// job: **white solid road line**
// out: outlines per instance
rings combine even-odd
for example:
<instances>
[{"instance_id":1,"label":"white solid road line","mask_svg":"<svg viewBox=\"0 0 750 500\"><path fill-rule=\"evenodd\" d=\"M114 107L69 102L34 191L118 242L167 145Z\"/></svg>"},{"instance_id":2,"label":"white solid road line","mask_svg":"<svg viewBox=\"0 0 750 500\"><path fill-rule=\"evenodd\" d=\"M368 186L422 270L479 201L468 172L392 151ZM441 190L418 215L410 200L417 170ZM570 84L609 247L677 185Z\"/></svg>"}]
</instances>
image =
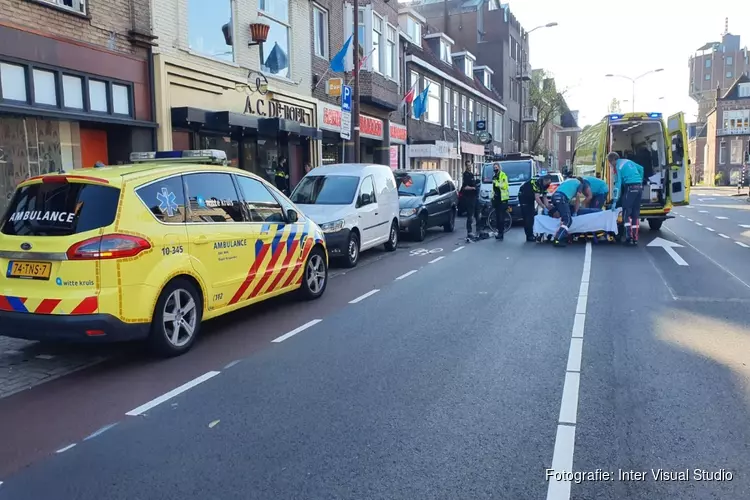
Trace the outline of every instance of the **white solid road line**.
<instances>
[{"instance_id":1,"label":"white solid road line","mask_svg":"<svg viewBox=\"0 0 750 500\"><path fill-rule=\"evenodd\" d=\"M350 301L348 302L351 304L355 304L379 292L379 289L374 289Z\"/></svg>"},{"instance_id":2,"label":"white solid road line","mask_svg":"<svg viewBox=\"0 0 750 500\"><path fill-rule=\"evenodd\" d=\"M572 332L567 365L551 467L547 470L548 484L547 500L570 500L572 483L570 479L559 474L573 472L573 459L575 443L575 428L577 420L577 408L579 399L580 377L585 319L590 276L592 247L591 242L586 242L585 256L578 301ZM558 475L550 475L551 472Z\"/></svg>"},{"instance_id":3,"label":"white solid road line","mask_svg":"<svg viewBox=\"0 0 750 500\"><path fill-rule=\"evenodd\" d=\"M414 274L418 272L418 270L412 270L394 279L397 280L401 280Z\"/></svg>"},{"instance_id":4,"label":"white solid road line","mask_svg":"<svg viewBox=\"0 0 750 500\"><path fill-rule=\"evenodd\" d=\"M279 343L321 322L323 319L316 319L308 322L273 340L272 339L272 343Z\"/></svg>"},{"instance_id":5,"label":"white solid road line","mask_svg":"<svg viewBox=\"0 0 750 500\"><path fill-rule=\"evenodd\" d=\"M721 220L728 220L728 217L721 216L717 216L714 218Z\"/></svg>"},{"instance_id":6,"label":"white solid road line","mask_svg":"<svg viewBox=\"0 0 750 500\"><path fill-rule=\"evenodd\" d=\"M718 233L719 236L726 239L730 239L730 237L722 233Z\"/></svg>"},{"instance_id":7,"label":"white solid road line","mask_svg":"<svg viewBox=\"0 0 750 500\"><path fill-rule=\"evenodd\" d=\"M429 264L435 263L445 258L445 256L440 256L428 262Z\"/></svg>"},{"instance_id":8,"label":"white solid road line","mask_svg":"<svg viewBox=\"0 0 750 500\"><path fill-rule=\"evenodd\" d=\"M453 252L457 252L465 248L465 246L461 246L457 247L457 248L453 250Z\"/></svg>"},{"instance_id":9,"label":"white solid road line","mask_svg":"<svg viewBox=\"0 0 750 500\"><path fill-rule=\"evenodd\" d=\"M71 449L76 446L76 443L74 443L57 450L56 453L62 453Z\"/></svg>"},{"instance_id":10,"label":"white solid road line","mask_svg":"<svg viewBox=\"0 0 750 500\"><path fill-rule=\"evenodd\" d=\"M749 246L744 243L739 241L735 241L736 244L744 248L750 248L750 246Z\"/></svg>"},{"instance_id":11,"label":"white solid road line","mask_svg":"<svg viewBox=\"0 0 750 500\"><path fill-rule=\"evenodd\" d=\"M164 402L212 378L221 372L216 371L210 371L160 396L126 413L129 416L137 416L142 414Z\"/></svg>"},{"instance_id":12,"label":"white solid road line","mask_svg":"<svg viewBox=\"0 0 750 500\"><path fill-rule=\"evenodd\" d=\"M706 227L705 229L712 232L715 232L715 230L709 227Z\"/></svg>"}]
</instances>

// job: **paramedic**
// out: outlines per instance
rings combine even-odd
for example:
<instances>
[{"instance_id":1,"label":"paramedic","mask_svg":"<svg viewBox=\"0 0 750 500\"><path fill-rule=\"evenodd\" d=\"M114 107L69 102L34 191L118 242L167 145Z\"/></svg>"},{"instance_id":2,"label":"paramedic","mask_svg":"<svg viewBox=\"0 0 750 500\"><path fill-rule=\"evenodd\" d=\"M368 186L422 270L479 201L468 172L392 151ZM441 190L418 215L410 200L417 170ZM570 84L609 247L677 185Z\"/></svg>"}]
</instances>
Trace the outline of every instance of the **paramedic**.
<instances>
[{"instance_id":1,"label":"paramedic","mask_svg":"<svg viewBox=\"0 0 750 500\"><path fill-rule=\"evenodd\" d=\"M507 211L509 198L509 183L507 175L502 170L499 163L493 163L493 188L492 203L495 210L497 222L497 230L496 239L501 241L504 239L505 219L508 215Z\"/></svg>"},{"instance_id":2,"label":"paramedic","mask_svg":"<svg viewBox=\"0 0 750 500\"><path fill-rule=\"evenodd\" d=\"M473 172L472 171L472 161L466 161L465 166L465 170L463 173L461 189L462 193L462 198L466 212L466 219L467 239L472 235L472 219L476 218L477 214L477 183ZM477 229L479 232L479 222L477 218Z\"/></svg>"},{"instance_id":3,"label":"paramedic","mask_svg":"<svg viewBox=\"0 0 750 500\"><path fill-rule=\"evenodd\" d=\"M569 227L572 222L571 209L571 200L574 204L573 213L578 211L580 202L579 195L581 194L584 184L580 178L571 178L561 182L552 197L552 202L556 211L560 216L560 227L554 237L554 244L557 246L565 246L567 242Z\"/></svg>"},{"instance_id":4,"label":"paramedic","mask_svg":"<svg viewBox=\"0 0 750 500\"><path fill-rule=\"evenodd\" d=\"M549 210L551 206L547 199L547 190L552 181L551 176L545 175L537 178L528 180L520 186L518 196L524 224L524 229L527 241L531 242L535 241L533 231L534 219L536 212L535 202L541 208Z\"/></svg>"},{"instance_id":5,"label":"paramedic","mask_svg":"<svg viewBox=\"0 0 750 500\"><path fill-rule=\"evenodd\" d=\"M610 152L606 158L612 170L613 183L612 210L616 208L618 201L622 209L622 218L625 229L626 239L626 244L637 244L638 238L640 215L640 206L643 188L644 168L631 160L622 160L616 152Z\"/></svg>"},{"instance_id":6,"label":"paramedic","mask_svg":"<svg viewBox=\"0 0 750 500\"><path fill-rule=\"evenodd\" d=\"M606 182L596 177L586 176L582 177L586 184L584 191L585 198L584 202L586 207L592 212L595 210L600 210L603 208L609 194L609 188Z\"/></svg>"}]
</instances>

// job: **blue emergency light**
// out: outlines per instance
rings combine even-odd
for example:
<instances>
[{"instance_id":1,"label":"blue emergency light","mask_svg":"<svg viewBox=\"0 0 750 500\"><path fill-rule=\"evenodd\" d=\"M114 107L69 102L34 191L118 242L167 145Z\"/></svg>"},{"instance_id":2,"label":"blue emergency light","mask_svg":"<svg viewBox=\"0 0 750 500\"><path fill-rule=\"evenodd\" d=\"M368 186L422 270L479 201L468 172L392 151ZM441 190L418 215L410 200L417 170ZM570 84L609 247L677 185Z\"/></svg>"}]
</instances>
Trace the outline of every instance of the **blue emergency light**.
<instances>
[{"instance_id":1,"label":"blue emergency light","mask_svg":"<svg viewBox=\"0 0 750 500\"><path fill-rule=\"evenodd\" d=\"M212 149L206 150L192 150L133 152L130 155L130 162L135 163L177 161L192 163L199 163L219 165L227 165L227 157L224 151Z\"/></svg>"},{"instance_id":2,"label":"blue emergency light","mask_svg":"<svg viewBox=\"0 0 750 500\"><path fill-rule=\"evenodd\" d=\"M648 114L649 118L662 118L662 113L654 112Z\"/></svg>"},{"instance_id":3,"label":"blue emergency light","mask_svg":"<svg viewBox=\"0 0 750 500\"><path fill-rule=\"evenodd\" d=\"M621 120L623 117L623 115L621 114L610 114L609 117L610 120Z\"/></svg>"}]
</instances>

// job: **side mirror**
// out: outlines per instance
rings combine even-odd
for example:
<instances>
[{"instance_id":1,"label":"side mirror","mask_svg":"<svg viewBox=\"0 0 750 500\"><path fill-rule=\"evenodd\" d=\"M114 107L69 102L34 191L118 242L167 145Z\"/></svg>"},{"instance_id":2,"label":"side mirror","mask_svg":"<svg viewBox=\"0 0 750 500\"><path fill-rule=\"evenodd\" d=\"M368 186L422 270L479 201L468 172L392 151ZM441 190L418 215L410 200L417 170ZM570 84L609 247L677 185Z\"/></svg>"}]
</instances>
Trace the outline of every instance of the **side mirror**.
<instances>
[{"instance_id":1,"label":"side mirror","mask_svg":"<svg viewBox=\"0 0 750 500\"><path fill-rule=\"evenodd\" d=\"M370 204L371 202L371 198L370 194L366 193L362 193L360 197L360 206L364 206Z\"/></svg>"},{"instance_id":2,"label":"side mirror","mask_svg":"<svg viewBox=\"0 0 750 500\"><path fill-rule=\"evenodd\" d=\"M299 217L299 215L296 211L292 209L288 209L286 215L287 213L287 218L290 223L294 223L298 221Z\"/></svg>"}]
</instances>

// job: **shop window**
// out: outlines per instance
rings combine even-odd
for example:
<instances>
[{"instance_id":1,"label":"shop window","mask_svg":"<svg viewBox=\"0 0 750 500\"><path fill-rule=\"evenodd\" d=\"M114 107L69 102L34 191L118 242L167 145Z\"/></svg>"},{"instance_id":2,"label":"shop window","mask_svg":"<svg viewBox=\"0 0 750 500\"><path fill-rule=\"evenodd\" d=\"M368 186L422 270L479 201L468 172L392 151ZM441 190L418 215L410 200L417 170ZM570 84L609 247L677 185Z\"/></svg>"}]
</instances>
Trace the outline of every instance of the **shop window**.
<instances>
[{"instance_id":1,"label":"shop window","mask_svg":"<svg viewBox=\"0 0 750 500\"><path fill-rule=\"evenodd\" d=\"M57 93L55 77L55 72L33 69L33 77L34 99L35 103L44 105L57 106Z\"/></svg>"},{"instance_id":2,"label":"shop window","mask_svg":"<svg viewBox=\"0 0 750 500\"><path fill-rule=\"evenodd\" d=\"M244 222L245 220L240 199L237 192L231 175L223 173L198 173L184 176L185 187L190 209L188 216L188 222L200 223L205 222Z\"/></svg>"},{"instance_id":3,"label":"shop window","mask_svg":"<svg viewBox=\"0 0 750 500\"><path fill-rule=\"evenodd\" d=\"M29 99L27 98L26 75L26 71L23 66L4 63L0 63L0 86L2 90L2 98L6 100L21 101L25 102Z\"/></svg>"},{"instance_id":4,"label":"shop window","mask_svg":"<svg viewBox=\"0 0 750 500\"><path fill-rule=\"evenodd\" d=\"M267 179L273 179L277 167L283 156L280 152L279 142L275 139L257 139L257 158L258 168L264 172Z\"/></svg>"},{"instance_id":5,"label":"shop window","mask_svg":"<svg viewBox=\"0 0 750 500\"><path fill-rule=\"evenodd\" d=\"M231 0L188 0L188 46L191 51L213 58L230 62L234 62L233 37L233 27L232 4Z\"/></svg>"},{"instance_id":6,"label":"shop window","mask_svg":"<svg viewBox=\"0 0 750 500\"><path fill-rule=\"evenodd\" d=\"M80 77L68 75L62 75L63 99L63 105L68 108L81 110L84 108L83 101L83 81Z\"/></svg>"},{"instance_id":7,"label":"shop window","mask_svg":"<svg viewBox=\"0 0 750 500\"><path fill-rule=\"evenodd\" d=\"M181 176L174 176L176 177L167 178L144 186L136 190L137 195L158 221L166 223L180 223L185 222L185 200Z\"/></svg>"},{"instance_id":8,"label":"shop window","mask_svg":"<svg viewBox=\"0 0 750 500\"><path fill-rule=\"evenodd\" d=\"M285 218L283 214L282 208L266 187L260 182L254 179L238 175L237 180L251 221L256 222L284 222Z\"/></svg>"},{"instance_id":9,"label":"shop window","mask_svg":"<svg viewBox=\"0 0 750 500\"><path fill-rule=\"evenodd\" d=\"M226 152L228 163L230 166L237 167L239 166L239 145L237 141L227 136L201 135L199 138L199 149L216 149Z\"/></svg>"},{"instance_id":10,"label":"shop window","mask_svg":"<svg viewBox=\"0 0 750 500\"><path fill-rule=\"evenodd\" d=\"M269 24L270 28L267 41L260 45L260 58L262 62L262 71L268 74L288 78L290 74L289 13L289 0L261 0L260 9L264 14L263 21Z\"/></svg>"},{"instance_id":11,"label":"shop window","mask_svg":"<svg viewBox=\"0 0 750 500\"><path fill-rule=\"evenodd\" d=\"M108 112L106 83L101 81L93 80L89 80L89 92L90 110L97 112Z\"/></svg>"},{"instance_id":12,"label":"shop window","mask_svg":"<svg viewBox=\"0 0 750 500\"><path fill-rule=\"evenodd\" d=\"M114 84L113 83L112 88L113 114L130 115L130 96L129 87L124 85Z\"/></svg>"}]
</instances>

